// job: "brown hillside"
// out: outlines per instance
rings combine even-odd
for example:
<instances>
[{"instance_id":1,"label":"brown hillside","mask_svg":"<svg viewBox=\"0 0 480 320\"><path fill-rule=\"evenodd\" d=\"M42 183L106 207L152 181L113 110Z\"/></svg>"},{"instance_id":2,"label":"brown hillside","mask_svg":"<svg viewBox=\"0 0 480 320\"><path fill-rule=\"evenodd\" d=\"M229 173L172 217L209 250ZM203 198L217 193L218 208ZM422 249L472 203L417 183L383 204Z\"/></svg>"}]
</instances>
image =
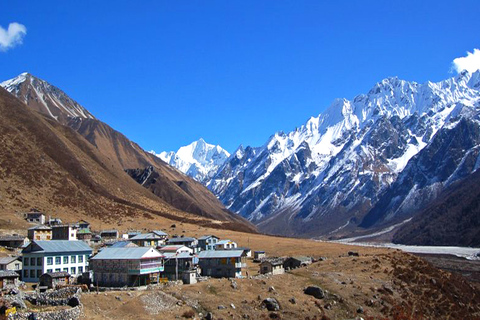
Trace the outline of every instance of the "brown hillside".
<instances>
[{"instance_id":1,"label":"brown hillside","mask_svg":"<svg viewBox=\"0 0 480 320\"><path fill-rule=\"evenodd\" d=\"M69 221L83 217L120 225L125 221L132 221L141 216L153 219L155 215L175 220L182 220L201 225L213 224L211 220L193 216L175 209L138 184L126 174L122 168L108 159L76 132L25 107L25 105L0 87L0 137L2 144L0 151L0 210L6 219L15 219L10 213L22 211L34 206ZM236 223L218 222L217 226L230 228L249 229Z\"/></svg>"},{"instance_id":2,"label":"brown hillside","mask_svg":"<svg viewBox=\"0 0 480 320\"><path fill-rule=\"evenodd\" d=\"M108 125L96 119L83 107L58 88L29 74L23 74L26 80L8 88L12 93L31 108L41 113L48 118L57 120L61 124L67 125L76 131L95 147L97 151L103 155L106 163L114 164L117 168L126 169L144 168L148 166L153 166L159 177L155 189L155 195L177 209L205 217L226 221L232 225L239 224L238 229L256 231L255 227L244 219L226 210L222 203L204 186L165 163L155 156L146 152L137 144L128 139L125 135L115 130ZM81 116L71 116L76 114Z\"/></svg>"}]
</instances>

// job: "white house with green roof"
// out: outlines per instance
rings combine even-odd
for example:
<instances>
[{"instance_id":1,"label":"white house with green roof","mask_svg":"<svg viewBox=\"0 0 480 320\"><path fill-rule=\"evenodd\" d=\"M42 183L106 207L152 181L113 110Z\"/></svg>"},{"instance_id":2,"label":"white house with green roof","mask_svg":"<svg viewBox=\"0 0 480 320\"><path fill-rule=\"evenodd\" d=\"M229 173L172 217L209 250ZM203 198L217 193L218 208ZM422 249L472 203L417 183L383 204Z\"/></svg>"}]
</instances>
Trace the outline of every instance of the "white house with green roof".
<instances>
[{"instance_id":1,"label":"white house with green roof","mask_svg":"<svg viewBox=\"0 0 480 320\"><path fill-rule=\"evenodd\" d=\"M22 251L23 270L22 271L22 281L29 282L38 282L41 275L48 272L57 272L64 271L73 276L79 275L83 272L88 270L88 260L92 253L92 249L83 241L76 240L72 241L66 240L51 240L47 241L33 241L25 248Z\"/></svg>"}]
</instances>

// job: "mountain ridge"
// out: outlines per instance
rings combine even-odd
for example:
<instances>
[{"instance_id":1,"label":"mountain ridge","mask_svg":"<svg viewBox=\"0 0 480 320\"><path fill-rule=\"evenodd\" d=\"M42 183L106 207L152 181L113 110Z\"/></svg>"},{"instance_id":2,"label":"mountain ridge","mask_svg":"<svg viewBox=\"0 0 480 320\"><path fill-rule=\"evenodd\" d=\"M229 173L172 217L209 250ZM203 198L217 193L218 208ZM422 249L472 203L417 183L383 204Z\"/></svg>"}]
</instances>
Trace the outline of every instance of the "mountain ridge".
<instances>
[{"instance_id":1,"label":"mountain ridge","mask_svg":"<svg viewBox=\"0 0 480 320\"><path fill-rule=\"evenodd\" d=\"M303 125L290 133L277 132L261 147L241 147L231 156L207 185L229 209L240 214L256 224L265 232L286 235L300 235L310 237L346 234L357 231L365 215L375 206L386 190L390 187L412 159L429 145L436 133L445 126L453 126L457 124L453 119L457 116L477 109L480 96L480 71L473 73L463 72L454 77L436 83L428 82L421 84L401 80L395 77L385 79L375 84L368 93L359 95L350 101L346 99L336 99L326 111L317 117L312 117Z\"/></svg>"}]
</instances>

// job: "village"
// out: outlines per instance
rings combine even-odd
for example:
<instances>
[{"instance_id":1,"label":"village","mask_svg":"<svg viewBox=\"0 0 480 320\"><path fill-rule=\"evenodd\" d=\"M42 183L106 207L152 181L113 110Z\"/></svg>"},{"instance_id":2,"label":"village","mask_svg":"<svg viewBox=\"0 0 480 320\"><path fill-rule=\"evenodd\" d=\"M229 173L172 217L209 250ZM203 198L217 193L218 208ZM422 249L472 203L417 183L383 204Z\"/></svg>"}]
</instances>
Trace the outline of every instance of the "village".
<instances>
[{"instance_id":1,"label":"village","mask_svg":"<svg viewBox=\"0 0 480 320\"><path fill-rule=\"evenodd\" d=\"M49 301L48 297L61 295L64 304L72 307L63 318L77 318L79 314L76 307L80 305L78 294L81 290L93 292L132 289L138 289L171 283L182 285L192 284L212 278L251 278L282 274L289 270L309 265L316 260L305 256L283 257L268 257L266 252L243 247L234 241L209 234L197 238L168 233L161 230L151 230L144 232L130 230L124 234L115 229L101 230L93 230L88 222L83 220L72 223L63 223L60 219L49 217L36 209L24 214L25 220L33 225L25 231L27 235L14 234L0 237L0 245L9 255L0 259L0 287L3 296L0 302L0 315L5 316L9 319L22 319L28 315L30 320L36 314L23 309L28 309L21 299L33 300L22 294L29 292L35 295L34 304L41 300L37 295L42 295L43 300ZM47 303L55 305L59 302L55 300ZM251 265L247 269L247 259ZM60 312L67 312L67 308Z\"/></svg>"}]
</instances>

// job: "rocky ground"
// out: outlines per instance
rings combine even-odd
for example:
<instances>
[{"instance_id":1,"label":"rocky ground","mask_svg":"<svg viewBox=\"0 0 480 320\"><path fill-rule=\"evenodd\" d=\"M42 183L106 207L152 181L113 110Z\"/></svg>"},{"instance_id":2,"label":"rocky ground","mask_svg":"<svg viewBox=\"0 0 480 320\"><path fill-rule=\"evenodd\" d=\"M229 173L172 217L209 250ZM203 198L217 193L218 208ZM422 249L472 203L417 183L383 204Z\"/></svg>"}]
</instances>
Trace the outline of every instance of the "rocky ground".
<instances>
[{"instance_id":1,"label":"rocky ground","mask_svg":"<svg viewBox=\"0 0 480 320\"><path fill-rule=\"evenodd\" d=\"M192 318L201 319L211 312L214 319L354 319L359 316L365 319L480 319L480 292L462 277L437 269L421 258L395 250L383 250L368 248L358 248L359 257L349 256L342 245L338 248L339 252L335 254L329 244L319 244L327 249L326 260L317 262L307 267L293 270L283 275L269 276L252 276L248 279L212 279L192 285L178 285L144 291L112 292L83 294L82 299L84 305L84 319L163 319ZM321 294L316 297L305 294L305 287L316 286ZM257 265L250 261L249 265L250 275L257 270Z\"/></svg>"}]
</instances>

